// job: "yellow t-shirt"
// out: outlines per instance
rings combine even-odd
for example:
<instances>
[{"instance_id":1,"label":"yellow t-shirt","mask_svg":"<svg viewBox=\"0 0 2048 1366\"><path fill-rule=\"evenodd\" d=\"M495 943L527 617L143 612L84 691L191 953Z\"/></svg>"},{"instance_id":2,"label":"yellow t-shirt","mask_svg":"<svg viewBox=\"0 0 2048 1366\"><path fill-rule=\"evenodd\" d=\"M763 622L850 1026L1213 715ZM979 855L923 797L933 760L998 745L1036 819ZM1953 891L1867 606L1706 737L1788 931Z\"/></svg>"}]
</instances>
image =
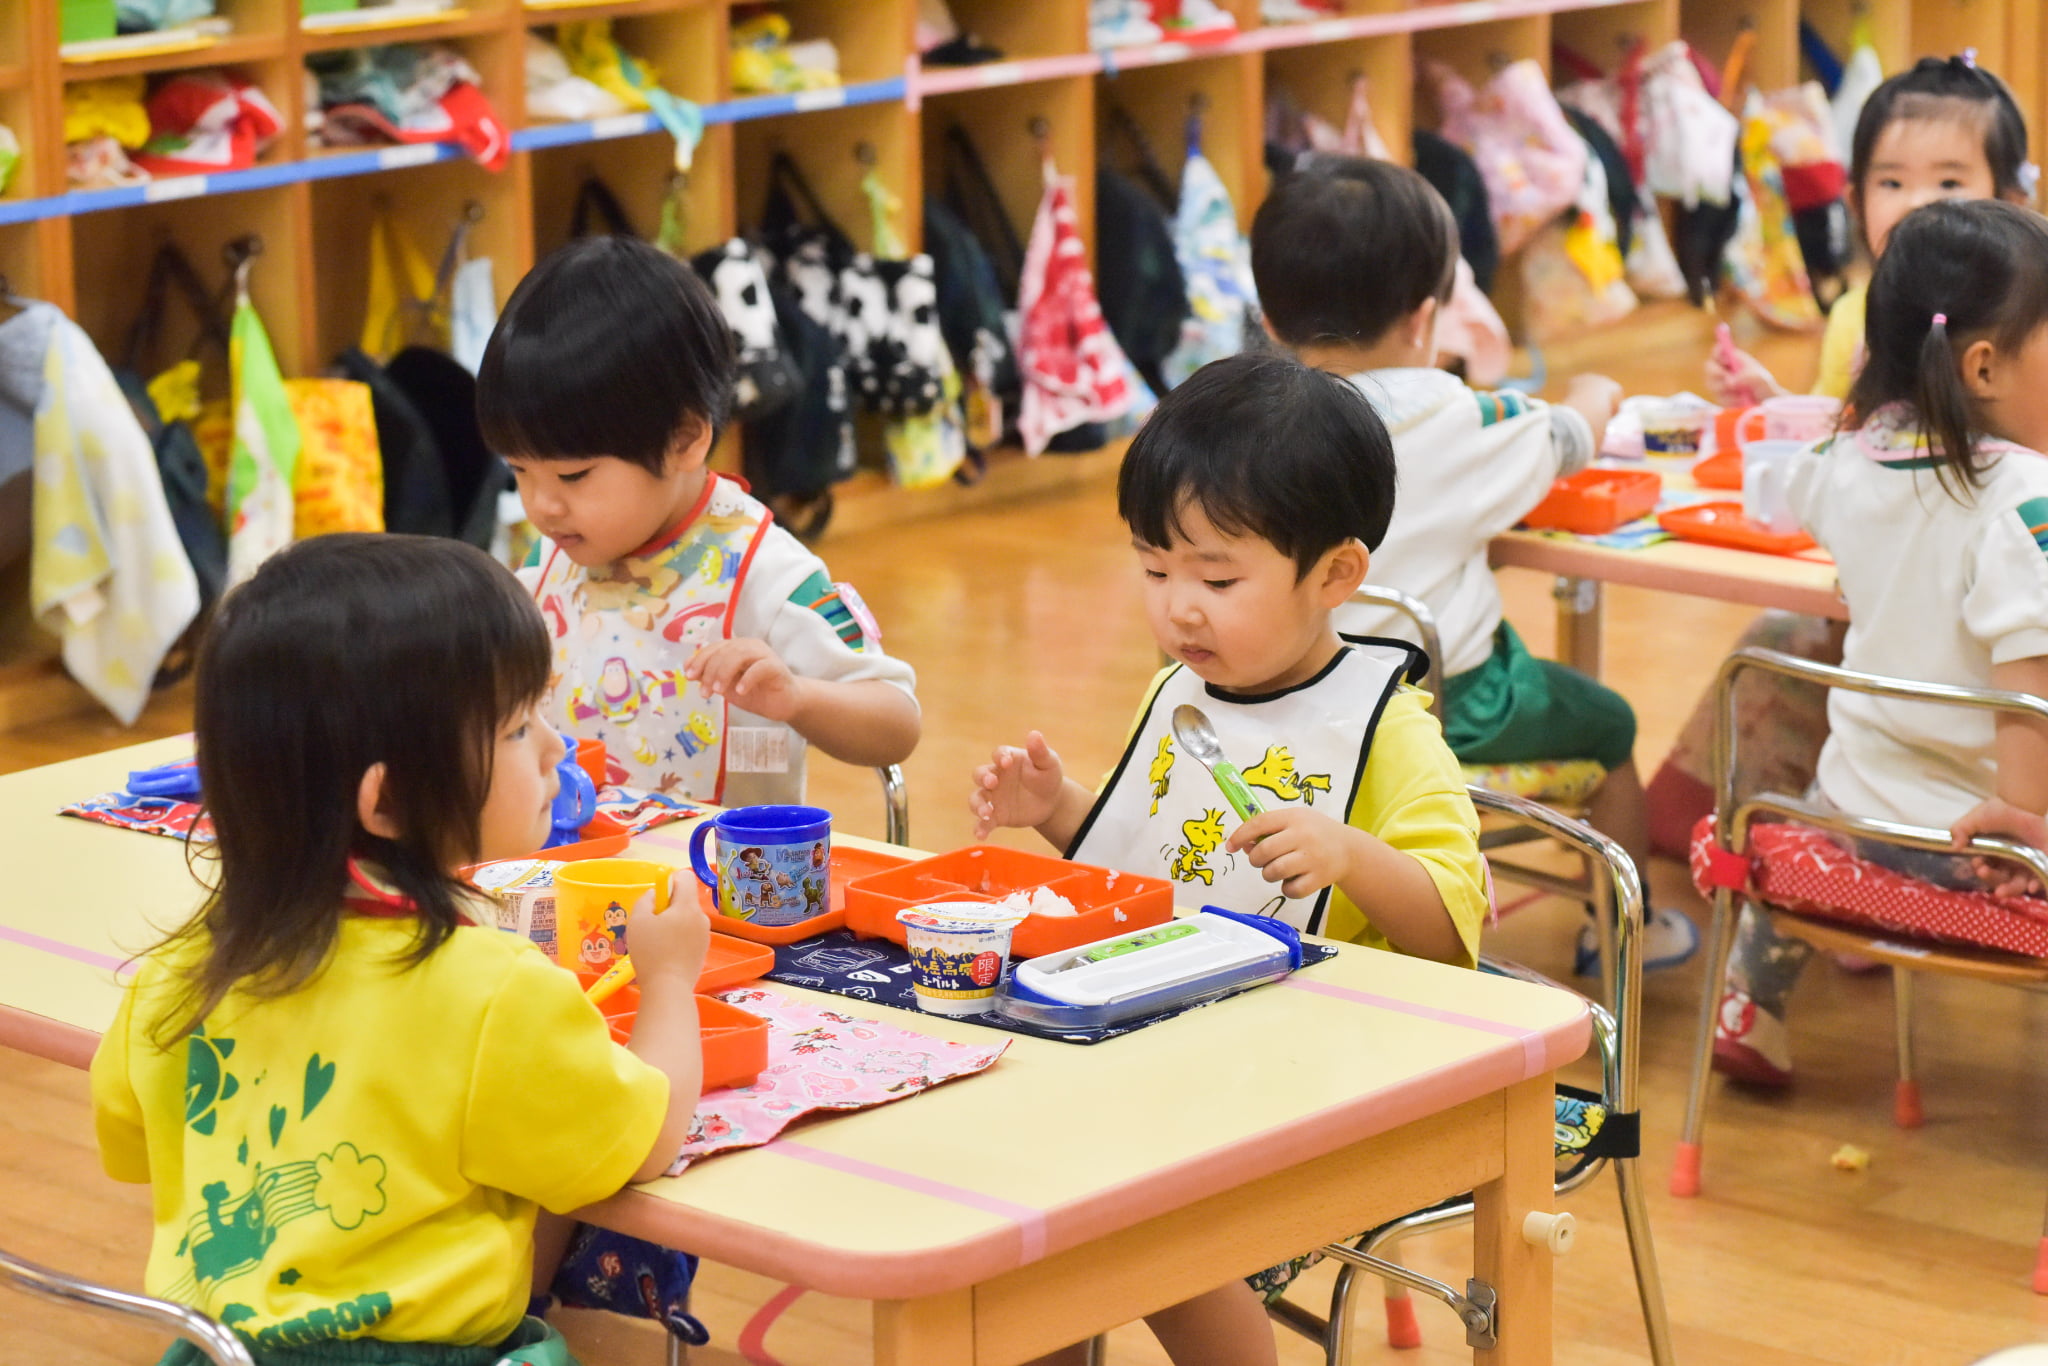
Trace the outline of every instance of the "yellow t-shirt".
<instances>
[{"instance_id":1,"label":"yellow t-shirt","mask_svg":"<svg viewBox=\"0 0 2048 1366\"><path fill-rule=\"evenodd\" d=\"M151 1183L155 1230L144 1283L149 1294L199 1306L269 1350L356 1337L483 1346L503 1340L521 1321L529 1296L536 1206L564 1213L617 1192L648 1155L667 1113L668 1078L616 1044L574 977L551 964L532 944L493 928L463 927L419 966L403 965L416 930L412 919L345 915L329 964L303 989L273 1000L233 992L195 1034L159 1048L154 1032L182 1007L184 981L175 970L198 950L183 945L145 961L96 1053L90 1078L102 1163L114 1179Z\"/></svg>"},{"instance_id":2,"label":"yellow t-shirt","mask_svg":"<svg viewBox=\"0 0 2048 1366\"><path fill-rule=\"evenodd\" d=\"M1864 343L1867 285L1857 285L1843 292L1829 312L1823 336L1819 371L1812 392L1816 395L1845 400L1860 366Z\"/></svg>"},{"instance_id":3,"label":"yellow t-shirt","mask_svg":"<svg viewBox=\"0 0 2048 1366\"><path fill-rule=\"evenodd\" d=\"M1478 819L1467 792L1459 762L1442 738L1441 725L1429 710L1429 694L1404 683L1389 699L1374 734L1346 824L1371 834L1421 862L1435 884L1466 952L1464 966L1476 966L1480 934L1488 912L1487 877L1478 845ZM1332 888L1321 931L1327 937L1398 952L1341 888ZM1135 736L1154 695L1172 669L1155 675L1129 732Z\"/></svg>"}]
</instances>

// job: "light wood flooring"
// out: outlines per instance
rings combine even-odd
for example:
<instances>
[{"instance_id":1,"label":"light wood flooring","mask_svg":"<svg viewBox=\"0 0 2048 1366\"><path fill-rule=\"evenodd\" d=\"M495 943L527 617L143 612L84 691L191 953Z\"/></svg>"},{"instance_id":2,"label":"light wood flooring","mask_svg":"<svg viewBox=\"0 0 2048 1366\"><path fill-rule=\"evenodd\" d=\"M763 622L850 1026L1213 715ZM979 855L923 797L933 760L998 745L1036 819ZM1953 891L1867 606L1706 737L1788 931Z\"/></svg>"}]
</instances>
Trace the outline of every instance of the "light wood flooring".
<instances>
[{"instance_id":1,"label":"light wood flooring","mask_svg":"<svg viewBox=\"0 0 2048 1366\"><path fill-rule=\"evenodd\" d=\"M1920 1036L1928 1124L1916 1133L1891 1127L1889 984L1823 964L1808 975L1795 1011L1800 1084L1781 1098L1716 1089L1703 1198L1676 1202L1662 1192L1679 1119L1697 978L1690 969L1650 981L1643 1108L1651 1209L1680 1358L1688 1366L1936 1366L2044 1336L2048 1303L2027 1288L2047 1190L2048 1010L2034 997L1930 979L1921 990ZM1141 622L1134 569L1108 484L1099 478L1034 501L970 508L898 529L854 529L823 547L837 575L858 583L887 629L886 647L918 665L927 735L909 766L915 842L936 849L967 840L966 774L991 746L1043 727L1077 774L1109 766L1156 655ZM138 1287L149 1222L146 1192L107 1181L96 1167L84 1075L0 1050L0 1247L116 1285ZM1609 592L1606 674L1638 707L1644 772L1653 768L1749 611L1623 589ZM1557 1359L1592 1366L1647 1358L1611 1177L1574 1199L1581 1237L1557 1277ZM0 1362L127 1366L153 1361L161 1345L148 1334L0 1292ZM1694 385L1708 337L1698 316L1664 308L1550 360L1554 374L1594 364L1648 393ZM786 1366L831 1366L868 1360L866 1306L806 1294L775 1325L766 1347ZM0 768L24 767L187 727L186 699L174 693L154 707L137 733L85 719L0 738ZM692 1361L731 1366L740 1329L780 1286L724 1268L706 1267L697 1304L716 1336ZM1539 901L1493 930L1493 948L1561 977L1568 973L1577 909ZM659 1362L659 1339L638 1325L577 1314L565 1325L589 1366ZM858 832L880 834L880 802L871 774L818 764L812 794ZM1461 1331L1442 1307L1420 1303L1426 1348L1400 1355L1384 1347L1368 1297L1359 1363L1465 1359ZM1513 571L1502 575L1512 618L1538 652L1553 640L1547 581ZM1455 1284L1469 1274L1469 1236L1449 1232L1410 1246L1414 1263ZM1119 1366L1165 1361L1142 1327L1115 1334L1109 1358ZM1780 339L1768 355L1800 382L1812 343ZM1676 866L1658 867L1658 898L1700 909ZM1829 1156L1846 1141L1873 1153L1865 1172L1835 1171ZM1305 1366L1321 1356L1283 1334L1282 1361ZM1308 1280L1310 1303L1328 1278Z\"/></svg>"}]
</instances>

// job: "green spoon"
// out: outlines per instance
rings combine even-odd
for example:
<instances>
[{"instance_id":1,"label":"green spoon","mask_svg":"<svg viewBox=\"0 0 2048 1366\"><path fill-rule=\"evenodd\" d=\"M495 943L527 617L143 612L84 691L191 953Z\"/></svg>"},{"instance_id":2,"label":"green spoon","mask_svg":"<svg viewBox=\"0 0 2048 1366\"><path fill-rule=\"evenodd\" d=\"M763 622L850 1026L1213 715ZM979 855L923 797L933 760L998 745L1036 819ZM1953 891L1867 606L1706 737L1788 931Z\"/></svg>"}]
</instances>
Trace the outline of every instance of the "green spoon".
<instances>
[{"instance_id":1,"label":"green spoon","mask_svg":"<svg viewBox=\"0 0 2048 1366\"><path fill-rule=\"evenodd\" d=\"M1198 707L1183 704L1175 708L1172 719L1173 731L1184 752L1201 762L1209 770L1226 800L1242 821L1248 821L1265 810L1243 779L1241 772L1228 760L1209 719Z\"/></svg>"}]
</instances>

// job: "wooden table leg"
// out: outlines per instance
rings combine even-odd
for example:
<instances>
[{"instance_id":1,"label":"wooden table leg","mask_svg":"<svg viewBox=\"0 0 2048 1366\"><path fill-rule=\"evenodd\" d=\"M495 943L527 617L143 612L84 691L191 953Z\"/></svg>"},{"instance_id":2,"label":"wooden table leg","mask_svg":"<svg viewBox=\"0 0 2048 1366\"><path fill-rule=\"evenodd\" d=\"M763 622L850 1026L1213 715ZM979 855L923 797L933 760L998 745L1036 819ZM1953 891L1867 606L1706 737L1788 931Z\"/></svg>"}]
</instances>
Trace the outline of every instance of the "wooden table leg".
<instances>
[{"instance_id":1,"label":"wooden table leg","mask_svg":"<svg viewBox=\"0 0 2048 1366\"><path fill-rule=\"evenodd\" d=\"M1601 641L1603 586L1599 580L1558 576L1553 587L1557 624L1557 660L1596 679L1601 669Z\"/></svg>"},{"instance_id":2,"label":"wooden table leg","mask_svg":"<svg viewBox=\"0 0 2048 1366\"><path fill-rule=\"evenodd\" d=\"M874 1366L972 1366L975 1356L972 1289L967 1288L913 1300L876 1302L873 1309Z\"/></svg>"},{"instance_id":3,"label":"wooden table leg","mask_svg":"<svg viewBox=\"0 0 2048 1366\"><path fill-rule=\"evenodd\" d=\"M1475 1366L1548 1366L1552 1358L1552 1253L1524 1241L1522 1223L1530 1211L1550 1212L1553 1204L1554 1080L1546 1076L1513 1086L1505 1093L1503 1175L1475 1189L1475 1278L1492 1286L1497 1294L1495 1349L1474 1352Z\"/></svg>"}]
</instances>

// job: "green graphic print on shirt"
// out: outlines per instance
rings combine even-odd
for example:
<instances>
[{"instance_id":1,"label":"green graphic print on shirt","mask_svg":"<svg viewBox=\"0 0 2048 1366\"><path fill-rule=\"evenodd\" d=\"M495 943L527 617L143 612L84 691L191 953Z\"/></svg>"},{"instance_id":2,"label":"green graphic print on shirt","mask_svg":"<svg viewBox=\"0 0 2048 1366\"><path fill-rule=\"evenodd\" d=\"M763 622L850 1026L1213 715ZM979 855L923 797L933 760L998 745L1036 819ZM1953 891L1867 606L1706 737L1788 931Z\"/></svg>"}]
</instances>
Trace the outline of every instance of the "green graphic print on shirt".
<instances>
[{"instance_id":1,"label":"green graphic print on shirt","mask_svg":"<svg viewBox=\"0 0 2048 1366\"><path fill-rule=\"evenodd\" d=\"M198 1190L204 1208L192 1213L175 1254L186 1262L185 1273L171 1289L170 1298L212 1309L230 1323L246 1320L254 1311L232 1302L221 1309L229 1284L261 1268L283 1226L323 1213L340 1232L354 1231L386 1208L386 1163L380 1155L363 1153L354 1142L341 1141L315 1158L267 1166L258 1158L245 1188L234 1190L225 1181L210 1181ZM188 1037L184 1120L198 1141L235 1142L236 1163L249 1167L252 1135L222 1133L222 1105L244 1092L243 1080L230 1070L236 1040L212 1035L203 1026ZM388 1313L389 1296L380 1290L292 1321L288 1338L299 1343L361 1331ZM311 1053L298 1080L299 1095L268 1107L263 1123L271 1151L277 1149L296 1109L299 1122L310 1117L335 1086L337 1065ZM288 1287L300 1278L288 1267L276 1279ZM248 1085L259 1089L268 1077L259 1074ZM243 1109L254 1111L253 1096L244 1096ZM373 1312L376 1301L384 1303L384 1313Z\"/></svg>"}]
</instances>

